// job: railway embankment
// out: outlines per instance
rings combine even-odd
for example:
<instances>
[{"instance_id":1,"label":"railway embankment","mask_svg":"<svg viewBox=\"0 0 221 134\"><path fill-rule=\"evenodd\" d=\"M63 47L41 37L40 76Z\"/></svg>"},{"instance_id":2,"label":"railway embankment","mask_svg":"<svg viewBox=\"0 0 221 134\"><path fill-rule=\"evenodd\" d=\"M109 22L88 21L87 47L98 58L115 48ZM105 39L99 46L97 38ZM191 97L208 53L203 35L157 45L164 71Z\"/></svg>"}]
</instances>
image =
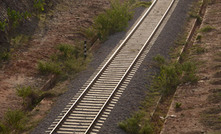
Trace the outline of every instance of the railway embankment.
<instances>
[{"instance_id":1,"label":"railway embankment","mask_svg":"<svg viewBox=\"0 0 221 134\"><path fill-rule=\"evenodd\" d=\"M220 106L221 102L220 100L221 96L220 69L220 60L221 56L220 54L221 46L220 48L221 37L220 33L221 29L220 25L221 5L220 1L213 0L215 1L208 1L207 6L205 10L205 14L202 18L202 23L198 29L194 34L192 39L192 43L187 49L187 53L185 59L197 63L197 70L196 74L199 78L198 82L193 85L189 83L183 84L178 87L168 111L165 121L163 129L161 133L163 134L180 133L200 133L217 134L221 132L221 110Z\"/></svg>"},{"instance_id":2,"label":"railway embankment","mask_svg":"<svg viewBox=\"0 0 221 134\"><path fill-rule=\"evenodd\" d=\"M218 58L220 58L220 39L217 38L217 33L219 37L220 27L216 24L220 24L218 17L220 14L219 9L220 3L216 1L199 1L193 4L194 7L189 12L190 17L183 33L183 38L176 43L181 45L185 43L185 47L176 47L175 51L177 56L181 49L184 52L179 56L180 63L178 64L173 62L166 66L164 65L165 61L162 57L158 56L154 58L160 67L160 75L157 75L153 81L151 89L147 94L146 100L142 104L143 107L131 117L119 123L119 126L126 131L130 133L163 133L167 134L174 133L220 133L221 126L220 125L220 85L219 81L220 77L218 75L220 71ZM161 92L156 92L159 87ZM214 17L218 20L214 22ZM188 72L182 72L183 69ZM213 35L216 38L212 38Z\"/></svg>"}]
</instances>

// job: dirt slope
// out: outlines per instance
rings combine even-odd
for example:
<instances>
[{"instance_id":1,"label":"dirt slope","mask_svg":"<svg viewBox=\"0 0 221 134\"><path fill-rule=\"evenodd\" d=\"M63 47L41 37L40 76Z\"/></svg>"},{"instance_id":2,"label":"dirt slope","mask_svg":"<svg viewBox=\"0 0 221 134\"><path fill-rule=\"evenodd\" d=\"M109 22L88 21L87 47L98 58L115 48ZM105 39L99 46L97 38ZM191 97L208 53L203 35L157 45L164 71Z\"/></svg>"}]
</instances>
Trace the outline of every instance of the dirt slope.
<instances>
[{"instance_id":1,"label":"dirt slope","mask_svg":"<svg viewBox=\"0 0 221 134\"><path fill-rule=\"evenodd\" d=\"M192 85L188 84L182 85L178 88L171 106L169 110L168 117L165 125L162 132L164 134L186 134L217 133L221 133L221 70L221 24L221 1L216 0L209 4L206 11L205 16L202 23L201 28L202 29L209 26L213 28L211 31L200 32L199 34L202 35L201 41L196 41L190 49L190 54L188 57L195 61L199 64L197 76L201 77L197 85ZM181 103L181 108L176 108L176 103Z\"/></svg>"},{"instance_id":2,"label":"dirt slope","mask_svg":"<svg viewBox=\"0 0 221 134\"><path fill-rule=\"evenodd\" d=\"M98 0L82 1L70 0L68 1L62 0L55 6L53 10L49 11L45 14L40 15L40 20L37 28L34 35L32 36L30 41L23 45L16 51L12 53L11 59L8 63L4 64L0 71L0 119L2 119L5 112L9 109L18 109L22 107L22 102L21 98L16 95L16 87L19 85L29 85L34 86L38 88L41 87L47 78L40 76L37 69L37 62L40 60L46 60L55 52L55 48L59 43L74 44L78 40L84 40L83 36L76 33L78 31L82 28L86 28L92 24L92 21L95 16L109 6L108 0Z\"/></svg>"}]
</instances>

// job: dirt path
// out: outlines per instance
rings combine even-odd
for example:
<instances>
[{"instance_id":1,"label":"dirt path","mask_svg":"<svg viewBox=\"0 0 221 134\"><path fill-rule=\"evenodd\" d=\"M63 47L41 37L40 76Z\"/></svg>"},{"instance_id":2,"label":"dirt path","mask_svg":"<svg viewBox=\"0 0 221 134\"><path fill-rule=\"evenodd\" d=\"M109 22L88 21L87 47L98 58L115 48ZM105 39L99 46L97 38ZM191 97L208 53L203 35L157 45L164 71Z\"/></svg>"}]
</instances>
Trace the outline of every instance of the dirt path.
<instances>
[{"instance_id":1,"label":"dirt path","mask_svg":"<svg viewBox=\"0 0 221 134\"><path fill-rule=\"evenodd\" d=\"M196 41L190 49L190 53L189 57L193 60L199 63L198 71L197 75L201 78L200 79L197 85L192 85L188 84L182 85L178 88L171 106L169 110L168 117L165 125L163 129L162 134L198 134L204 133L213 134L217 134L221 132L221 65L221 24L221 2L217 0L216 1L212 1L212 3L208 5L201 27L201 29L209 26L214 29L210 30L200 33L202 37L201 41ZM178 103L182 104L180 108L176 107Z\"/></svg>"},{"instance_id":2,"label":"dirt path","mask_svg":"<svg viewBox=\"0 0 221 134\"><path fill-rule=\"evenodd\" d=\"M46 60L55 52L55 48L59 43L74 44L78 41L86 39L82 35L77 33L81 28L86 28L91 25L94 17L95 16L109 6L108 0L96 0L85 1L68 0L70 1L61 0L54 10L48 12L47 15L41 14L40 19L39 28L29 42L23 46L17 51L13 53L12 57L9 63L3 66L0 71L0 119L2 119L5 112L9 109L18 109L22 108L22 99L16 95L16 87L19 85L30 85L36 87L41 87L47 78L43 77L38 74L37 65L38 60Z\"/></svg>"}]
</instances>

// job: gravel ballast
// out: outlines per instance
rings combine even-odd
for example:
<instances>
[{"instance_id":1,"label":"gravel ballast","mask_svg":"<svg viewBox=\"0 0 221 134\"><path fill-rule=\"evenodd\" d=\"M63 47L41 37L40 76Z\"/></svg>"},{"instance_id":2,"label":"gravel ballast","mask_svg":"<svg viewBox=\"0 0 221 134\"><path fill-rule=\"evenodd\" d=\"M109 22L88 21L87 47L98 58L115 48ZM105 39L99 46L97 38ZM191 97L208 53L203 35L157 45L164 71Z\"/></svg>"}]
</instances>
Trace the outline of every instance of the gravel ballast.
<instances>
[{"instance_id":1,"label":"gravel ballast","mask_svg":"<svg viewBox=\"0 0 221 134\"><path fill-rule=\"evenodd\" d=\"M147 91L147 84L148 86L152 78L150 77L156 70L151 68L152 64L152 59L155 55L160 54L167 57L171 47L173 46L175 41L177 38L179 33L181 33L185 20L187 16L187 12L189 8L192 1L194 0L179 0L178 4L176 8L168 22L159 36L148 54L132 79L127 88L122 95L120 99L105 122L99 133L102 134L124 134L125 132L119 128L117 124L121 121L129 117L134 111L138 110L139 105L141 101L145 98L145 91ZM54 106L46 117L32 132L32 134L43 134L59 114L83 85L89 78L103 61L109 53L113 50L120 40L125 37L127 32L144 10L145 8L141 7L136 9L133 20L130 21L127 31L121 32L109 37L109 39L101 45L99 49L95 53L92 61L88 67L88 69L78 74L74 80L70 83L68 91L59 97L57 101Z\"/></svg>"}]
</instances>

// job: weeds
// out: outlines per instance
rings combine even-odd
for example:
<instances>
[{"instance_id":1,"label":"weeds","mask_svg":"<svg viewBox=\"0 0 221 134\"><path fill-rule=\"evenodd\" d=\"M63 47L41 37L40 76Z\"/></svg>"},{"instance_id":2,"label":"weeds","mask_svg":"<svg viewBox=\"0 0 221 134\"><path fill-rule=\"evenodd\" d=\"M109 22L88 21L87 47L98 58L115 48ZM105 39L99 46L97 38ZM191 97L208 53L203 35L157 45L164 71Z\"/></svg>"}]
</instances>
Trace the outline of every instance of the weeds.
<instances>
[{"instance_id":1,"label":"weeds","mask_svg":"<svg viewBox=\"0 0 221 134\"><path fill-rule=\"evenodd\" d=\"M38 89L33 89L33 88L29 86L25 87L27 86L18 86L16 90L17 91L17 95L20 97L22 97L23 101L24 108L28 110L30 110L40 102L43 97L42 96L43 93L37 90Z\"/></svg>"},{"instance_id":2,"label":"weeds","mask_svg":"<svg viewBox=\"0 0 221 134\"><path fill-rule=\"evenodd\" d=\"M113 0L115 1L111 1L111 8L105 11L107 12L103 13L102 13L95 18L94 22L94 26L97 32L98 36L100 40L104 40L108 37L107 36L112 34L116 32L119 32L123 30L128 26L128 22L132 17L133 12L129 10L129 5L126 3L121 4L119 0Z\"/></svg>"},{"instance_id":3,"label":"weeds","mask_svg":"<svg viewBox=\"0 0 221 134\"><path fill-rule=\"evenodd\" d=\"M182 77L182 82L185 83L189 82L193 84L197 83L199 79L199 78L200 77L196 76L196 65L192 62L185 62L184 64L183 62L182 69L184 72L183 79Z\"/></svg>"},{"instance_id":4,"label":"weeds","mask_svg":"<svg viewBox=\"0 0 221 134\"><path fill-rule=\"evenodd\" d=\"M13 131L13 129L20 130L24 130L24 128L25 128L23 124L24 124L25 120L24 121L25 117L25 113L21 111L17 110L14 111L10 110L6 113L6 114L5 118L4 118L6 122L7 126L9 126Z\"/></svg>"},{"instance_id":5,"label":"weeds","mask_svg":"<svg viewBox=\"0 0 221 134\"><path fill-rule=\"evenodd\" d=\"M190 12L189 15L191 18L196 18L197 20L197 21L201 23L202 21L202 16L201 18L199 14L196 14L192 12Z\"/></svg>"},{"instance_id":6,"label":"weeds","mask_svg":"<svg viewBox=\"0 0 221 134\"><path fill-rule=\"evenodd\" d=\"M19 110L9 110L5 113L4 118L0 124L0 133L3 134L16 133L20 133L26 129L27 128L26 125L24 125L27 120L27 117L24 112L23 112Z\"/></svg>"},{"instance_id":7,"label":"weeds","mask_svg":"<svg viewBox=\"0 0 221 134\"><path fill-rule=\"evenodd\" d=\"M121 122L118 124L120 128L131 134L150 134L154 131L153 130L152 126L148 120L144 120L145 113L141 112L138 112L135 114L130 118L126 119L126 120Z\"/></svg>"},{"instance_id":8,"label":"weeds","mask_svg":"<svg viewBox=\"0 0 221 134\"><path fill-rule=\"evenodd\" d=\"M11 55L10 56L10 52L7 52L6 50L1 53L0 54L0 63L2 61L6 61L10 59Z\"/></svg>"},{"instance_id":9,"label":"weeds","mask_svg":"<svg viewBox=\"0 0 221 134\"><path fill-rule=\"evenodd\" d=\"M41 12L45 10L45 4L46 6L45 0L34 0L34 6L33 4L34 8L39 12L40 10Z\"/></svg>"},{"instance_id":10,"label":"weeds","mask_svg":"<svg viewBox=\"0 0 221 134\"><path fill-rule=\"evenodd\" d=\"M143 109L139 110L136 114L124 121L119 123L119 126L127 132L130 133L137 134L141 134L145 133L146 134L150 134L154 133L155 129L157 132L158 130L157 126L154 126L150 120L150 119L155 117L150 117L150 114L148 115L149 112L145 109L150 109L148 108L152 107L149 103L153 104L154 106L153 102L149 102L152 98L157 96L162 95L162 98L166 98L174 93L176 89L179 84L189 82L195 84L198 80L198 78L195 73L196 73L196 67L194 63L190 62L184 62L183 64L177 63L167 63L165 59L162 56L158 55L157 56L153 58L153 60L158 63L157 64L160 69L159 75L157 75L154 77L150 91L154 93L156 91L155 95L148 93L149 94L148 98L144 103ZM182 104L180 103L176 103L176 108L180 108Z\"/></svg>"},{"instance_id":11,"label":"weeds","mask_svg":"<svg viewBox=\"0 0 221 134\"><path fill-rule=\"evenodd\" d=\"M201 42L202 38L202 35L200 34L198 34L196 38L197 41L200 42Z\"/></svg>"},{"instance_id":12,"label":"weeds","mask_svg":"<svg viewBox=\"0 0 221 134\"><path fill-rule=\"evenodd\" d=\"M150 3L152 2L146 2L135 0L130 0L126 2L122 3L118 0L112 0L111 3L111 8L106 10L105 12L100 14L94 19L94 23L92 27L93 28L85 29L83 31L85 36L89 38L94 38L92 37L97 36L101 41L106 40L109 35L125 30L128 25L128 21L132 19L133 13L134 12L133 9L137 7L143 6L147 7L152 4Z\"/></svg>"},{"instance_id":13,"label":"weeds","mask_svg":"<svg viewBox=\"0 0 221 134\"><path fill-rule=\"evenodd\" d=\"M30 37L26 35L21 34L19 35L18 35L15 37L11 39L10 44L15 48L21 46L22 46L22 44L26 43L26 41L27 43Z\"/></svg>"},{"instance_id":14,"label":"weeds","mask_svg":"<svg viewBox=\"0 0 221 134\"><path fill-rule=\"evenodd\" d=\"M216 29L214 27L207 25L209 26L205 26L200 29L199 32L205 33L210 32L214 29Z\"/></svg>"},{"instance_id":15,"label":"weeds","mask_svg":"<svg viewBox=\"0 0 221 134\"><path fill-rule=\"evenodd\" d=\"M74 46L67 44L59 44L57 47L58 52L54 55L53 55L49 61L39 61L38 66L38 70L43 74L52 74L63 75L74 74L84 69L85 69L86 65L89 60L89 58L84 59L83 48L83 46L81 45Z\"/></svg>"},{"instance_id":16,"label":"weeds","mask_svg":"<svg viewBox=\"0 0 221 134\"><path fill-rule=\"evenodd\" d=\"M7 25L7 20L5 19L4 21L0 21L0 31L5 31L8 24Z\"/></svg>"},{"instance_id":17,"label":"weeds","mask_svg":"<svg viewBox=\"0 0 221 134\"><path fill-rule=\"evenodd\" d=\"M165 58L161 57L163 56L158 55L154 57L153 60L159 65L157 66L161 66L166 63Z\"/></svg>"},{"instance_id":18,"label":"weeds","mask_svg":"<svg viewBox=\"0 0 221 134\"><path fill-rule=\"evenodd\" d=\"M23 98L24 99L32 94L33 92L32 88L29 86L27 87L19 87L15 90L17 90L17 95Z\"/></svg>"},{"instance_id":19,"label":"weeds","mask_svg":"<svg viewBox=\"0 0 221 134\"><path fill-rule=\"evenodd\" d=\"M26 11L22 13L21 13L18 11L12 10L9 8L8 7L7 14L9 19L9 23L11 27L12 25L12 28L16 28L22 20L29 19L27 18L31 17L31 14Z\"/></svg>"},{"instance_id":20,"label":"weeds","mask_svg":"<svg viewBox=\"0 0 221 134\"><path fill-rule=\"evenodd\" d=\"M1 134L5 134L9 133L9 131L7 127L5 125L5 123L4 125L1 121L0 124L0 132Z\"/></svg>"},{"instance_id":21,"label":"weeds","mask_svg":"<svg viewBox=\"0 0 221 134\"><path fill-rule=\"evenodd\" d=\"M176 102L175 107L177 109L179 109L181 107L182 103L178 102Z\"/></svg>"},{"instance_id":22,"label":"weeds","mask_svg":"<svg viewBox=\"0 0 221 134\"><path fill-rule=\"evenodd\" d=\"M38 67L37 65L39 71L43 74L60 74L61 72L61 68L59 64L57 63L51 62L39 61L38 63Z\"/></svg>"}]
</instances>

